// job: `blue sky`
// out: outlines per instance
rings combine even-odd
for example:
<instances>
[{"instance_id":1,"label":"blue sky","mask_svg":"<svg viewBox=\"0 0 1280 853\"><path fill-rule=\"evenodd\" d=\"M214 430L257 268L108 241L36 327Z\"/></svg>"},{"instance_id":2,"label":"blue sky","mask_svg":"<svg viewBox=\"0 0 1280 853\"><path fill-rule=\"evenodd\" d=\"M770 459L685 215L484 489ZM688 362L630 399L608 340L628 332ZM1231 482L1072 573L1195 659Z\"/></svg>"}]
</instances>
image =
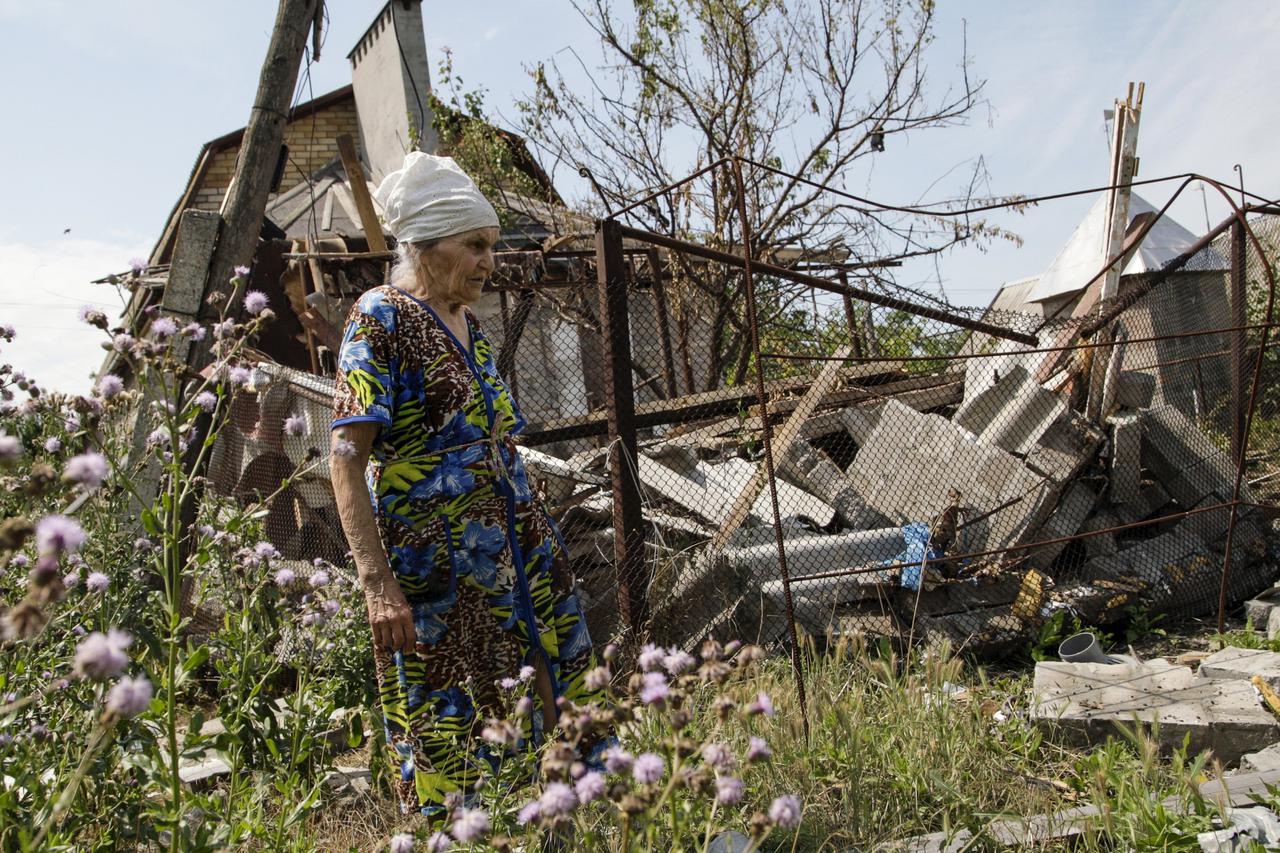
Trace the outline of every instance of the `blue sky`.
<instances>
[{"instance_id":1,"label":"blue sky","mask_svg":"<svg viewBox=\"0 0 1280 853\"><path fill-rule=\"evenodd\" d=\"M8 203L0 207L0 320L18 326L19 338L5 357L50 387L81 390L101 360L96 337L75 320L78 307L89 301L114 310L121 303L111 288L86 283L148 253L183 185L202 142L245 124L276 7L265 0L222 0L217 4L128 0L89 4L80 0L0 0L0 29L6 36L0 67L6 86L7 131L0 139ZM849 187L895 204L936 200L956 188L945 179L930 191L933 180L982 156L992 177L992 192L1034 195L1105 184L1108 151L1101 114L1133 79L1148 83L1139 142L1142 178L1192 170L1234 182L1233 164L1241 164L1250 190L1280 197L1280 164L1274 154L1279 125L1271 82L1280 77L1280 58L1272 48L1280 23L1280 4L1260 0L1033 3L940 1L930 77L939 88L955 81L965 33L975 76L987 79L986 99L967 127L898 137L862 173L849 175ZM527 89L523 66L572 46L589 61L600 52L566 0L471 0L467 3L424 1L424 18L433 67L444 45L453 49L456 70L469 86L486 86L492 108L510 116L513 98ZM1001 282L1037 273L1047 265L1093 200L1080 197L994 220L1024 237L1023 245L960 250L941 259L937 270L950 300L983 305ZM311 89L318 95L350 82L346 54L383 4L378 0L330 1L330 30L320 61L311 68ZM1198 191L1175 206L1174 217L1198 234L1206 225ZM1215 223L1227 213L1223 202L1209 196L1209 218ZM935 274L933 267L908 269L904 283ZM1172 189L1154 188L1143 194L1159 207Z\"/></svg>"}]
</instances>

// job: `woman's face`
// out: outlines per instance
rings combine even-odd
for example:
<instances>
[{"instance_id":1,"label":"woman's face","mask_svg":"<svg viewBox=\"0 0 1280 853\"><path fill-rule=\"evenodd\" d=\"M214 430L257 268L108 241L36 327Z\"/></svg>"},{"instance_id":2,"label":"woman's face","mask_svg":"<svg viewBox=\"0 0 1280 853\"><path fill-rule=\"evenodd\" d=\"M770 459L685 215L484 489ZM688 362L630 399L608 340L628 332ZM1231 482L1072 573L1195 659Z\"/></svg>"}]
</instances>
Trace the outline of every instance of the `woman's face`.
<instances>
[{"instance_id":1,"label":"woman's face","mask_svg":"<svg viewBox=\"0 0 1280 853\"><path fill-rule=\"evenodd\" d=\"M493 250L500 234L497 227L484 227L441 238L437 244L421 253L421 273L424 277L428 298L450 304L471 304L479 298L485 282L494 269Z\"/></svg>"}]
</instances>

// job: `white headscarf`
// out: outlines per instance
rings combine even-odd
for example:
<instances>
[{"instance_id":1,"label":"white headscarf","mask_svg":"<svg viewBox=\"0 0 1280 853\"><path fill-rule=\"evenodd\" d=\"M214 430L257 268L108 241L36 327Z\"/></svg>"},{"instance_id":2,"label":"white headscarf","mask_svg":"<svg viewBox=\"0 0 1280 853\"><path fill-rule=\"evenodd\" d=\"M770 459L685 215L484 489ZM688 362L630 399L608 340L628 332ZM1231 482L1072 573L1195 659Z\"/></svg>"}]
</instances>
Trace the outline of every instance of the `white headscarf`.
<instances>
[{"instance_id":1,"label":"white headscarf","mask_svg":"<svg viewBox=\"0 0 1280 853\"><path fill-rule=\"evenodd\" d=\"M402 168L387 175L376 189L374 196L382 207L386 223L399 243L436 239L478 228L499 226L498 216L492 205L486 200L470 177L465 174L453 159L415 151L407 154Z\"/></svg>"}]
</instances>

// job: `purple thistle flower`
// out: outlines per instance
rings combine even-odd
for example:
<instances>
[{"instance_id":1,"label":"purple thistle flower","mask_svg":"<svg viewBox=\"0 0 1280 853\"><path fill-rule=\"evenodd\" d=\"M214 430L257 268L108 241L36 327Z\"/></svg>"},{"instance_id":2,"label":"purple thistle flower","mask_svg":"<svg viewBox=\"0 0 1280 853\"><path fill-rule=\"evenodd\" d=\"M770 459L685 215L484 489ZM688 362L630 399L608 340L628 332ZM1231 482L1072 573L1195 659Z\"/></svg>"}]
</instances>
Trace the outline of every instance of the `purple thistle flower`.
<instances>
[{"instance_id":1,"label":"purple thistle flower","mask_svg":"<svg viewBox=\"0 0 1280 853\"><path fill-rule=\"evenodd\" d=\"M462 843L472 843L481 840L490 831L490 819L488 813L482 809L474 808L460 808L450 828L453 838Z\"/></svg>"},{"instance_id":2,"label":"purple thistle flower","mask_svg":"<svg viewBox=\"0 0 1280 853\"><path fill-rule=\"evenodd\" d=\"M639 693L639 697L642 702L649 705L662 705L669 696L669 686L664 675L659 672L650 672L644 674L644 684Z\"/></svg>"},{"instance_id":3,"label":"purple thistle flower","mask_svg":"<svg viewBox=\"0 0 1280 853\"><path fill-rule=\"evenodd\" d=\"M390 853L412 853L414 846L414 837L408 833L401 833L394 836L390 839L388 849Z\"/></svg>"},{"instance_id":4,"label":"purple thistle flower","mask_svg":"<svg viewBox=\"0 0 1280 853\"><path fill-rule=\"evenodd\" d=\"M330 575L326 572L322 570L311 573L308 582L312 588L319 588L328 585L331 581Z\"/></svg>"},{"instance_id":5,"label":"purple thistle flower","mask_svg":"<svg viewBox=\"0 0 1280 853\"><path fill-rule=\"evenodd\" d=\"M43 446L45 451L52 454L60 451L62 447L61 439L55 436L47 438Z\"/></svg>"},{"instance_id":6,"label":"purple thistle flower","mask_svg":"<svg viewBox=\"0 0 1280 853\"><path fill-rule=\"evenodd\" d=\"M752 736L749 741L749 745L745 757L746 761L752 763L767 760L772 756L772 751L768 744L763 738Z\"/></svg>"},{"instance_id":7,"label":"purple thistle flower","mask_svg":"<svg viewBox=\"0 0 1280 853\"><path fill-rule=\"evenodd\" d=\"M97 392L105 399L109 399L116 396L123 391L124 387L123 380L118 376L114 374L106 374L101 378L97 384Z\"/></svg>"},{"instance_id":8,"label":"purple thistle flower","mask_svg":"<svg viewBox=\"0 0 1280 853\"><path fill-rule=\"evenodd\" d=\"M36 541L38 551L43 554L74 553L83 545L86 535L77 521L59 514L51 514L41 519L36 528Z\"/></svg>"},{"instance_id":9,"label":"purple thistle flower","mask_svg":"<svg viewBox=\"0 0 1280 853\"><path fill-rule=\"evenodd\" d=\"M719 742L711 742L704 745L701 752L704 762L719 771L732 771L736 766L737 761L733 753L727 745Z\"/></svg>"},{"instance_id":10,"label":"purple thistle flower","mask_svg":"<svg viewBox=\"0 0 1280 853\"><path fill-rule=\"evenodd\" d=\"M107 460L100 453L92 452L76 455L69 459L64 467L63 479L83 486L86 491L92 492L97 490L102 484L108 472Z\"/></svg>"},{"instance_id":11,"label":"purple thistle flower","mask_svg":"<svg viewBox=\"0 0 1280 853\"><path fill-rule=\"evenodd\" d=\"M451 848L454 840L447 834L441 831L436 831L429 836L426 842L426 849L431 853L443 853Z\"/></svg>"},{"instance_id":12,"label":"purple thistle flower","mask_svg":"<svg viewBox=\"0 0 1280 853\"><path fill-rule=\"evenodd\" d=\"M9 564L12 567L21 569L26 567L30 563L28 556L21 553L13 555L10 559Z\"/></svg>"},{"instance_id":13,"label":"purple thistle flower","mask_svg":"<svg viewBox=\"0 0 1280 853\"><path fill-rule=\"evenodd\" d=\"M221 340L232 336L235 329L235 322L231 318L217 323L213 325L213 332L215 339Z\"/></svg>"},{"instance_id":14,"label":"purple thistle flower","mask_svg":"<svg viewBox=\"0 0 1280 853\"><path fill-rule=\"evenodd\" d=\"M658 669L662 666L666 658L667 654L665 650L652 644L647 644L642 647L641 653L638 658L638 663L641 669L646 672Z\"/></svg>"},{"instance_id":15,"label":"purple thistle flower","mask_svg":"<svg viewBox=\"0 0 1280 853\"><path fill-rule=\"evenodd\" d=\"M243 279L249 276L250 272L250 267L242 265L238 265L234 267L234 275L236 278Z\"/></svg>"},{"instance_id":16,"label":"purple thistle flower","mask_svg":"<svg viewBox=\"0 0 1280 853\"><path fill-rule=\"evenodd\" d=\"M20 440L16 437L0 433L0 461L9 461L17 459L22 454L22 446Z\"/></svg>"},{"instance_id":17,"label":"purple thistle flower","mask_svg":"<svg viewBox=\"0 0 1280 853\"><path fill-rule=\"evenodd\" d=\"M74 658L74 669L78 674L93 680L102 681L118 676L129 662L125 650L132 644L132 637L126 632L113 629L107 633L93 632L78 644Z\"/></svg>"},{"instance_id":18,"label":"purple thistle flower","mask_svg":"<svg viewBox=\"0 0 1280 853\"><path fill-rule=\"evenodd\" d=\"M528 696L522 696L516 703L513 709L513 713L518 717L526 717L532 715L533 707L532 699Z\"/></svg>"},{"instance_id":19,"label":"purple thistle flower","mask_svg":"<svg viewBox=\"0 0 1280 853\"><path fill-rule=\"evenodd\" d=\"M211 392L206 390L201 392L195 396L194 402L198 407L207 412L213 411L217 404L217 396Z\"/></svg>"},{"instance_id":20,"label":"purple thistle flower","mask_svg":"<svg viewBox=\"0 0 1280 853\"><path fill-rule=\"evenodd\" d=\"M171 317L160 317L152 322L150 329L152 335L159 339L167 338L177 333L178 329L176 322Z\"/></svg>"},{"instance_id":21,"label":"purple thistle flower","mask_svg":"<svg viewBox=\"0 0 1280 853\"><path fill-rule=\"evenodd\" d=\"M689 654L683 650L675 649L670 652L665 658L663 662L663 666L672 677L676 677L684 672L693 668L696 664L696 660Z\"/></svg>"},{"instance_id":22,"label":"purple thistle flower","mask_svg":"<svg viewBox=\"0 0 1280 853\"><path fill-rule=\"evenodd\" d=\"M589 771L578 780L575 786L575 792L580 803L588 803L597 799L605 793L606 785L605 775L597 771Z\"/></svg>"},{"instance_id":23,"label":"purple thistle flower","mask_svg":"<svg viewBox=\"0 0 1280 853\"><path fill-rule=\"evenodd\" d=\"M72 571L63 576L63 586L69 590L75 588L81 582L81 574L77 571Z\"/></svg>"},{"instance_id":24,"label":"purple thistle flower","mask_svg":"<svg viewBox=\"0 0 1280 853\"><path fill-rule=\"evenodd\" d=\"M143 675L136 678L123 677L111 688L106 697L105 705L106 711L120 718L131 718L145 711L149 705L153 695L153 686Z\"/></svg>"},{"instance_id":25,"label":"purple thistle flower","mask_svg":"<svg viewBox=\"0 0 1280 853\"><path fill-rule=\"evenodd\" d=\"M728 805L734 805L741 801L744 793L744 784L740 779L730 776L717 776L716 781L716 801L721 804Z\"/></svg>"},{"instance_id":26,"label":"purple thistle flower","mask_svg":"<svg viewBox=\"0 0 1280 853\"><path fill-rule=\"evenodd\" d=\"M648 784L658 782L665 773L665 761L659 754L647 752L636 757L632 771L633 777L639 784Z\"/></svg>"},{"instance_id":27,"label":"purple thistle flower","mask_svg":"<svg viewBox=\"0 0 1280 853\"><path fill-rule=\"evenodd\" d=\"M610 685L612 678L610 670L604 666L598 666L588 671L584 676L584 684L588 690L595 691L606 689Z\"/></svg>"},{"instance_id":28,"label":"purple thistle flower","mask_svg":"<svg viewBox=\"0 0 1280 853\"><path fill-rule=\"evenodd\" d=\"M148 263L145 259L134 257L129 260L129 266L132 272L135 276L143 274L148 269Z\"/></svg>"},{"instance_id":29,"label":"purple thistle flower","mask_svg":"<svg viewBox=\"0 0 1280 853\"><path fill-rule=\"evenodd\" d=\"M243 386L248 384L251 379L251 372L248 368L238 365L230 368L228 372L228 380L235 386Z\"/></svg>"},{"instance_id":30,"label":"purple thistle flower","mask_svg":"<svg viewBox=\"0 0 1280 853\"><path fill-rule=\"evenodd\" d=\"M163 427L158 427L150 432L146 438L146 442L148 446L156 447L168 443L169 439L169 431Z\"/></svg>"},{"instance_id":31,"label":"purple thistle flower","mask_svg":"<svg viewBox=\"0 0 1280 853\"><path fill-rule=\"evenodd\" d=\"M547 817L554 817L571 813L577 806L578 800L574 790L567 784L560 782L552 782L546 786L539 800L540 814Z\"/></svg>"},{"instance_id":32,"label":"purple thistle flower","mask_svg":"<svg viewBox=\"0 0 1280 853\"><path fill-rule=\"evenodd\" d=\"M334 443L331 451L333 456L346 459L355 457L357 449L354 443L345 439L337 439Z\"/></svg>"},{"instance_id":33,"label":"purple thistle flower","mask_svg":"<svg viewBox=\"0 0 1280 853\"><path fill-rule=\"evenodd\" d=\"M290 436L302 436L306 431L306 422L304 417L299 414L294 414L286 418L283 424L284 433Z\"/></svg>"},{"instance_id":34,"label":"purple thistle flower","mask_svg":"<svg viewBox=\"0 0 1280 853\"><path fill-rule=\"evenodd\" d=\"M622 748L615 746L606 750L604 754L605 768L611 773L622 775L630 771L633 767L635 759L629 752Z\"/></svg>"},{"instance_id":35,"label":"purple thistle flower","mask_svg":"<svg viewBox=\"0 0 1280 853\"><path fill-rule=\"evenodd\" d=\"M534 667L530 665L523 665L518 673L518 677L521 682L528 682L535 677L536 671Z\"/></svg>"},{"instance_id":36,"label":"purple thistle flower","mask_svg":"<svg viewBox=\"0 0 1280 853\"><path fill-rule=\"evenodd\" d=\"M138 537L133 544L135 550L143 553L152 551L155 546L147 537Z\"/></svg>"},{"instance_id":37,"label":"purple thistle flower","mask_svg":"<svg viewBox=\"0 0 1280 853\"><path fill-rule=\"evenodd\" d=\"M79 317L82 322L99 328L106 329L108 324L106 314L102 311L90 305L84 305L79 312Z\"/></svg>"},{"instance_id":38,"label":"purple thistle flower","mask_svg":"<svg viewBox=\"0 0 1280 853\"><path fill-rule=\"evenodd\" d=\"M183 335L190 337L193 340L199 342L205 339L207 332L206 328L198 323L192 322L183 327L181 331Z\"/></svg>"},{"instance_id":39,"label":"purple thistle flower","mask_svg":"<svg viewBox=\"0 0 1280 853\"><path fill-rule=\"evenodd\" d=\"M515 679L510 677L504 677L498 682L501 689L508 691L514 690L515 688L519 686L519 682Z\"/></svg>"},{"instance_id":40,"label":"purple thistle flower","mask_svg":"<svg viewBox=\"0 0 1280 853\"><path fill-rule=\"evenodd\" d=\"M110 578L104 573L95 571L90 573L86 580L86 587L91 591L97 593L103 593L110 587Z\"/></svg>"},{"instance_id":41,"label":"purple thistle flower","mask_svg":"<svg viewBox=\"0 0 1280 853\"><path fill-rule=\"evenodd\" d=\"M285 588L293 584L296 580L296 575L294 571L286 567L278 569L274 576L274 583L281 588Z\"/></svg>"},{"instance_id":42,"label":"purple thistle flower","mask_svg":"<svg viewBox=\"0 0 1280 853\"><path fill-rule=\"evenodd\" d=\"M267 307L269 300L265 293L257 290L251 290L246 293L243 299L244 308L250 315L258 315Z\"/></svg>"},{"instance_id":43,"label":"purple thistle flower","mask_svg":"<svg viewBox=\"0 0 1280 853\"><path fill-rule=\"evenodd\" d=\"M112 339L112 347L115 351L123 353L129 350L135 344L135 340L131 334L121 332L114 335Z\"/></svg>"},{"instance_id":44,"label":"purple thistle flower","mask_svg":"<svg viewBox=\"0 0 1280 853\"><path fill-rule=\"evenodd\" d=\"M541 807L539 802L535 800L524 805L519 811L517 817L517 823L520 825L526 825L539 820L541 816Z\"/></svg>"},{"instance_id":45,"label":"purple thistle flower","mask_svg":"<svg viewBox=\"0 0 1280 853\"><path fill-rule=\"evenodd\" d=\"M335 599L328 599L321 603L321 608L327 616L336 616L342 608L341 603Z\"/></svg>"},{"instance_id":46,"label":"purple thistle flower","mask_svg":"<svg viewBox=\"0 0 1280 853\"><path fill-rule=\"evenodd\" d=\"M801 822L802 807L799 797L790 793L774 799L769 807L768 816L773 823L780 827L789 829L798 827Z\"/></svg>"},{"instance_id":47,"label":"purple thistle flower","mask_svg":"<svg viewBox=\"0 0 1280 853\"><path fill-rule=\"evenodd\" d=\"M769 695L762 690L757 694L757 699L746 708L749 715L761 714L771 717L775 714L775 708Z\"/></svg>"},{"instance_id":48,"label":"purple thistle flower","mask_svg":"<svg viewBox=\"0 0 1280 853\"><path fill-rule=\"evenodd\" d=\"M266 559L275 559L280 557L280 553L272 543L267 541L259 541L254 547L254 552L259 558Z\"/></svg>"}]
</instances>

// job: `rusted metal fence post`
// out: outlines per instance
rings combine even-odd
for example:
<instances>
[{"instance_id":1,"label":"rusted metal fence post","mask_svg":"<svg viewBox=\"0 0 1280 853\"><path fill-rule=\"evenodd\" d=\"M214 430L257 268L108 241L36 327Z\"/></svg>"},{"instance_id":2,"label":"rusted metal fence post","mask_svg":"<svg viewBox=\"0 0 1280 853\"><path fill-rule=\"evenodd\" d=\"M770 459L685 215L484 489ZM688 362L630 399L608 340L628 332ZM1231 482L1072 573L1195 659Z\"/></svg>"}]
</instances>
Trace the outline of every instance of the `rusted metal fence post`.
<instances>
[{"instance_id":1,"label":"rusted metal fence post","mask_svg":"<svg viewBox=\"0 0 1280 853\"><path fill-rule=\"evenodd\" d=\"M606 363L604 374L606 406L608 415L609 460L612 482L615 568L618 584L619 611L629 630L633 642L640 638L648 623L648 575L645 564L644 534L637 463L637 444L626 275L619 222L615 220L600 220L597 225L595 240L601 324L601 341Z\"/></svg>"},{"instance_id":2,"label":"rusted metal fence post","mask_svg":"<svg viewBox=\"0 0 1280 853\"><path fill-rule=\"evenodd\" d=\"M1247 316L1245 279L1246 273L1244 224L1238 217L1233 223L1231 229L1230 303L1231 319L1230 325L1234 330L1231 335L1230 383L1231 403L1231 436L1232 458L1238 462L1241 458L1246 440L1245 427L1247 405L1245 383L1245 345Z\"/></svg>"}]
</instances>

